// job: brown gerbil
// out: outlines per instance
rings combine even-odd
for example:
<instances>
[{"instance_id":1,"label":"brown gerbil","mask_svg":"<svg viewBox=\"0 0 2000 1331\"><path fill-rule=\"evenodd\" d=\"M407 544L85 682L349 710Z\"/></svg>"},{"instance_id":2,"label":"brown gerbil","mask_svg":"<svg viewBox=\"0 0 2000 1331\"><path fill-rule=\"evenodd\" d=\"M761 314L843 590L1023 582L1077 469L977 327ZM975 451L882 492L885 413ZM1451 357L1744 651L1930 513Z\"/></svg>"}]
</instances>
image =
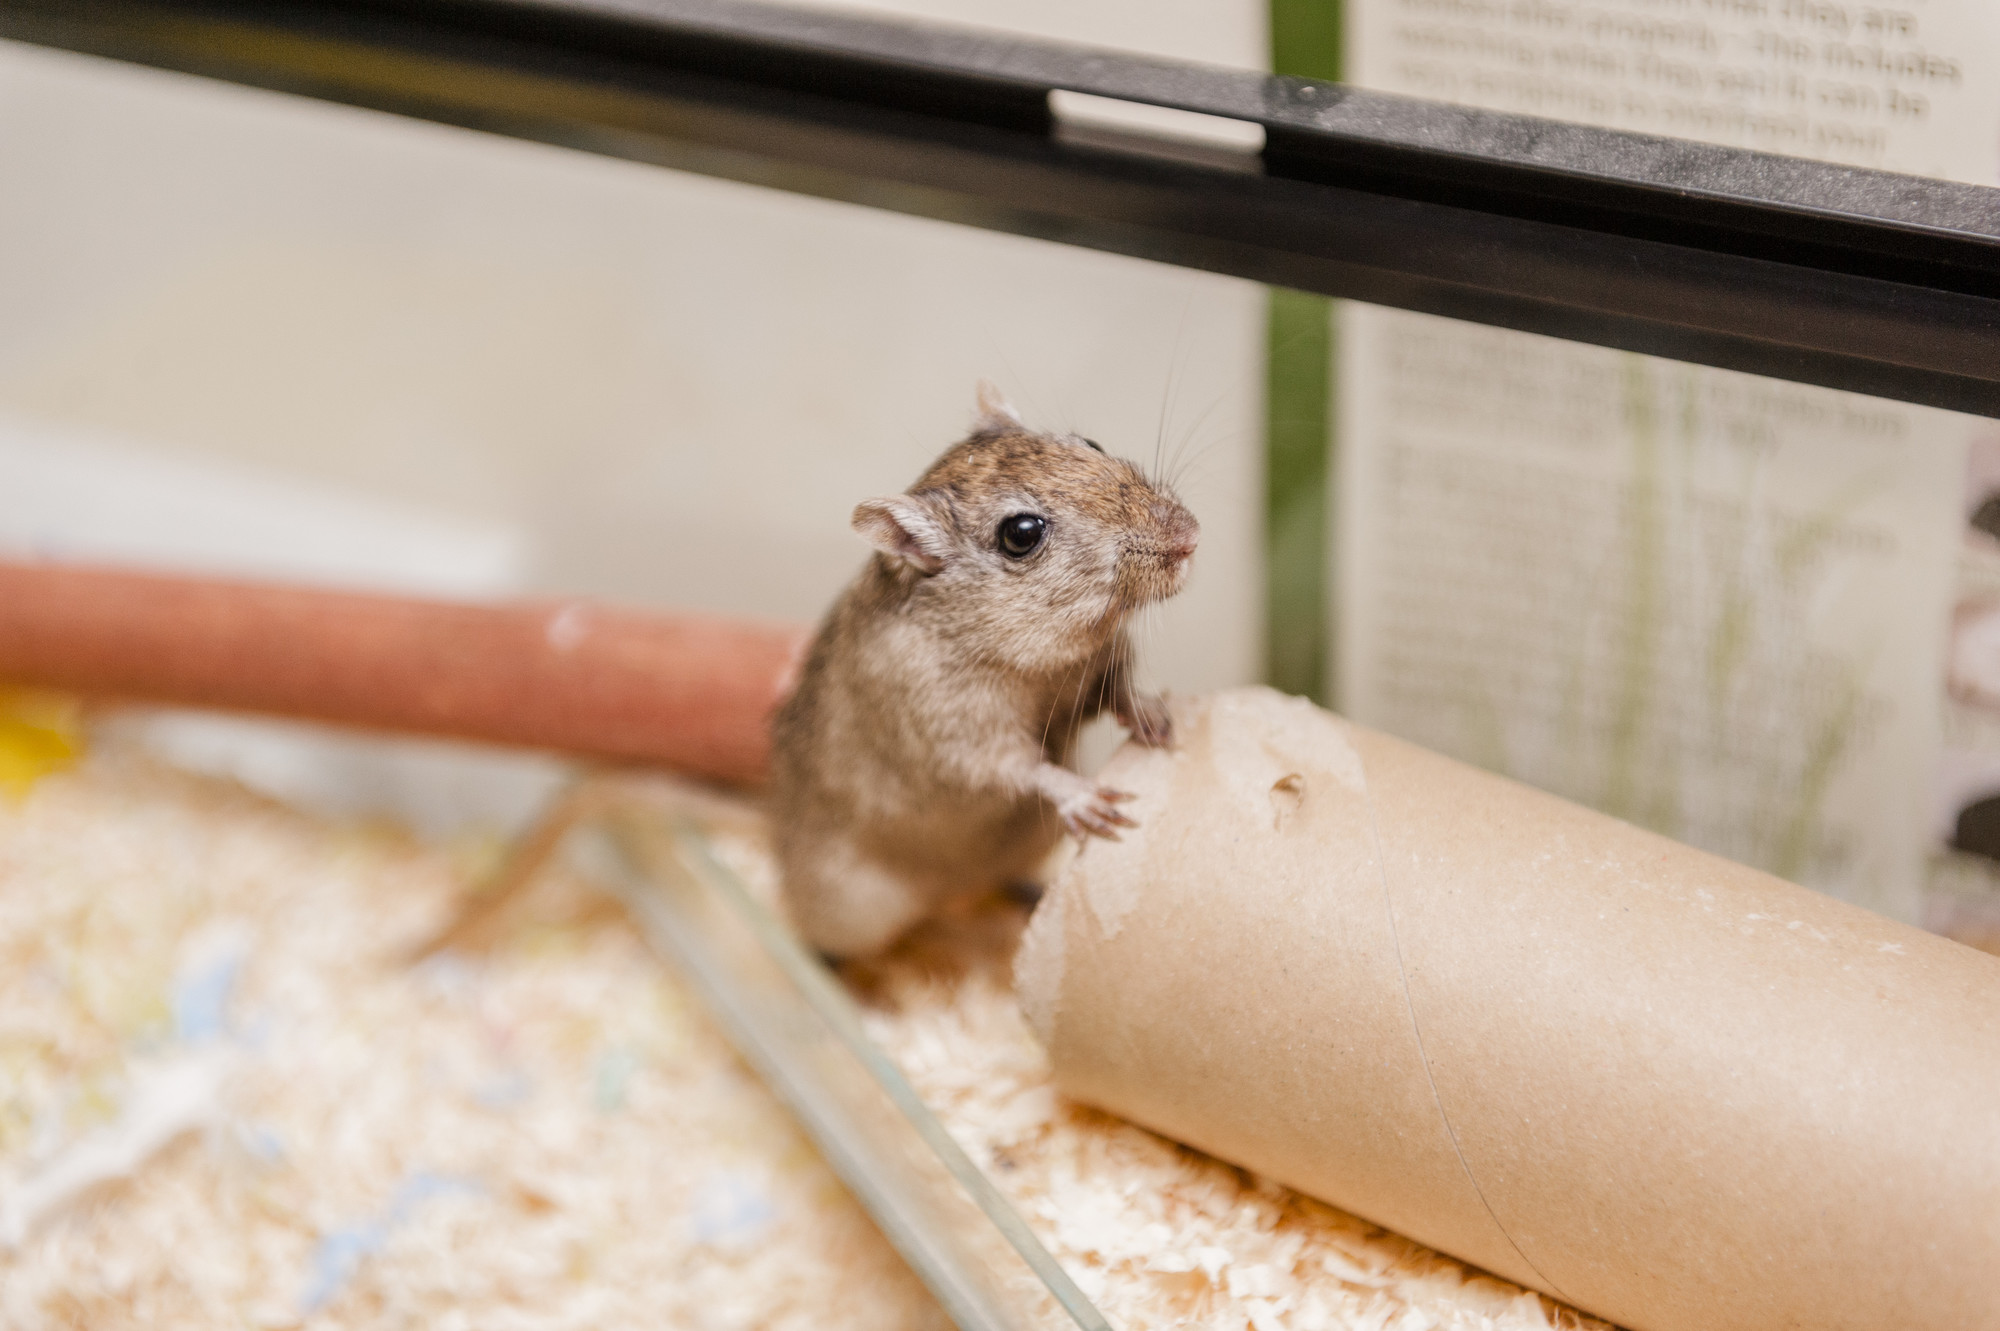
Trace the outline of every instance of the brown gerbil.
<instances>
[{"instance_id":1,"label":"brown gerbil","mask_svg":"<svg viewBox=\"0 0 2000 1331\"><path fill-rule=\"evenodd\" d=\"M977 425L903 494L862 502L852 525L878 552L834 606L813 643L797 689L775 718L771 805L786 899L808 941L831 956L867 956L890 943L948 896L1006 887L1032 875L1062 833L1114 837L1132 821L1116 807L1125 794L1093 783L1067 766L1080 726L1108 707L1143 744L1166 744L1171 724L1161 699L1135 692L1126 622L1133 610L1179 591L1199 534L1195 519L1164 486L1079 436L1031 432L989 386L981 385Z\"/></svg>"}]
</instances>

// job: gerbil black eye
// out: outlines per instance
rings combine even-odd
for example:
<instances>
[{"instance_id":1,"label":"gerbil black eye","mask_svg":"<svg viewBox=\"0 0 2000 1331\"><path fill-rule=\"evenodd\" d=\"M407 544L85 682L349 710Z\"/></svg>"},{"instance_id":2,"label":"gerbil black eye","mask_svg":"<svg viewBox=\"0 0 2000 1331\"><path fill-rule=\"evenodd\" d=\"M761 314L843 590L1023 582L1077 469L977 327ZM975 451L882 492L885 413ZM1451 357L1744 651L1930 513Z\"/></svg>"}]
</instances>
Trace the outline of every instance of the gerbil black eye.
<instances>
[{"instance_id":1,"label":"gerbil black eye","mask_svg":"<svg viewBox=\"0 0 2000 1331\"><path fill-rule=\"evenodd\" d=\"M1021 513L1004 518L999 525L997 534L999 550L1009 558L1018 559L1027 557L1045 540L1048 523L1044 517L1030 513Z\"/></svg>"},{"instance_id":2,"label":"gerbil black eye","mask_svg":"<svg viewBox=\"0 0 2000 1331\"><path fill-rule=\"evenodd\" d=\"M1100 453L1104 452L1102 446L1093 440L1079 436L1082 442L1091 449Z\"/></svg>"}]
</instances>

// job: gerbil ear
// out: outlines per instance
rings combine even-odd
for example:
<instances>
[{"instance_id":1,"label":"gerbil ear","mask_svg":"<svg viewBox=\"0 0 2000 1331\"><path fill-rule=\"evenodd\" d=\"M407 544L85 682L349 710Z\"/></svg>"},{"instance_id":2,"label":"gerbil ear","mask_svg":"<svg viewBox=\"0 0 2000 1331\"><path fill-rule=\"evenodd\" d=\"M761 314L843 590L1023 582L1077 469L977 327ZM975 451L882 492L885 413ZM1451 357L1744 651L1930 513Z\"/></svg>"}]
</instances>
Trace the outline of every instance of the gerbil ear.
<instances>
[{"instance_id":1,"label":"gerbil ear","mask_svg":"<svg viewBox=\"0 0 2000 1331\"><path fill-rule=\"evenodd\" d=\"M917 498L905 494L863 501L855 507L852 518L853 529L876 548L892 558L902 560L925 576L941 571L951 548L949 533L930 508Z\"/></svg>"},{"instance_id":2,"label":"gerbil ear","mask_svg":"<svg viewBox=\"0 0 2000 1331\"><path fill-rule=\"evenodd\" d=\"M977 383L976 396L978 412L974 427L976 433L996 433L1020 428L1024 425L1018 413L991 381L982 379Z\"/></svg>"}]
</instances>

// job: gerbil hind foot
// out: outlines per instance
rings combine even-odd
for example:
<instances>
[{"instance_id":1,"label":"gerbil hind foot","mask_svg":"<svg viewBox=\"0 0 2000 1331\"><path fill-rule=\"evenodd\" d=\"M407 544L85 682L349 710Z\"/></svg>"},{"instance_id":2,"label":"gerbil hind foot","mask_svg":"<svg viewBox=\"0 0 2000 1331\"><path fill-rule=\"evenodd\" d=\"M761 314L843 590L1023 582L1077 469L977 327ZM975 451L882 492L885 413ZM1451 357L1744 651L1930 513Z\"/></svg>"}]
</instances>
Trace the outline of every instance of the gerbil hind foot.
<instances>
[{"instance_id":1,"label":"gerbil hind foot","mask_svg":"<svg viewBox=\"0 0 2000 1331\"><path fill-rule=\"evenodd\" d=\"M783 866L783 892L789 912L803 939L830 964L873 956L890 946L929 912L932 897L919 886L841 840L808 854L788 853Z\"/></svg>"}]
</instances>

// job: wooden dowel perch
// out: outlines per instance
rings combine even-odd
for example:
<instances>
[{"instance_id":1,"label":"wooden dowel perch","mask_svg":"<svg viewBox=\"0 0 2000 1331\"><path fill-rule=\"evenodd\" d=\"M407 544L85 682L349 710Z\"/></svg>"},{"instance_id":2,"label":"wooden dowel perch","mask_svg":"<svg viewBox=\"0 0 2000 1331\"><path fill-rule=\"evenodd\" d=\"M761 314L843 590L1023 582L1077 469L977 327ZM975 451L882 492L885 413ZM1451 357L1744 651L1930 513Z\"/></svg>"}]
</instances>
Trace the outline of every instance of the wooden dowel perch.
<instances>
[{"instance_id":1,"label":"wooden dowel perch","mask_svg":"<svg viewBox=\"0 0 2000 1331\"><path fill-rule=\"evenodd\" d=\"M667 766L712 781L747 787L761 783L768 760L767 720L789 685L807 631L796 626L624 608L576 600L481 604L448 602L62 565L0 562L0 681L113 698L263 713L349 725L563 751L596 759Z\"/></svg>"}]
</instances>

